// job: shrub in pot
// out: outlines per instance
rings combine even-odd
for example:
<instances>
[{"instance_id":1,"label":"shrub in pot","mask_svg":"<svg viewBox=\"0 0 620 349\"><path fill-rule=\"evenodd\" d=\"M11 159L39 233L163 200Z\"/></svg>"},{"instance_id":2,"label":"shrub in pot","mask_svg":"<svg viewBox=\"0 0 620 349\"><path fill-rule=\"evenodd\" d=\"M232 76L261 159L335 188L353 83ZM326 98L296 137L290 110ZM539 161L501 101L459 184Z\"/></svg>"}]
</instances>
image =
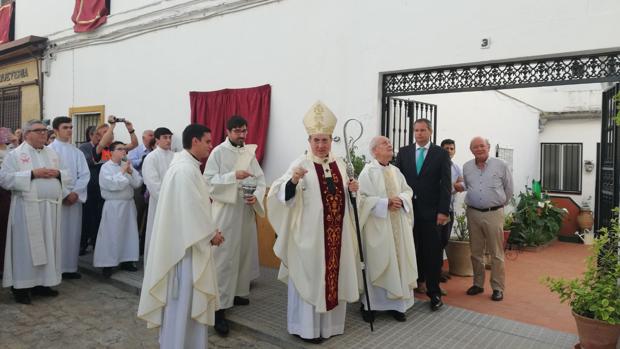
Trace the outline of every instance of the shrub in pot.
<instances>
[{"instance_id":1,"label":"shrub in pot","mask_svg":"<svg viewBox=\"0 0 620 349\"><path fill-rule=\"evenodd\" d=\"M616 348L620 335L620 262L618 244L620 240L620 225L617 217L611 220L610 226L601 229L591 248L591 253L587 259L586 270L581 278L570 280L562 278L555 278L547 277L544 282L552 292L558 293L562 302L569 302L576 320L581 346L585 348ZM618 209L614 209L615 217L618 213Z\"/></svg>"},{"instance_id":2,"label":"shrub in pot","mask_svg":"<svg viewBox=\"0 0 620 349\"><path fill-rule=\"evenodd\" d=\"M471 260L471 253L469 241L469 233L467 225L467 220L465 214L460 214L455 217L454 232L446 248L446 252L448 259L450 274L461 276L473 276L473 270Z\"/></svg>"}]
</instances>

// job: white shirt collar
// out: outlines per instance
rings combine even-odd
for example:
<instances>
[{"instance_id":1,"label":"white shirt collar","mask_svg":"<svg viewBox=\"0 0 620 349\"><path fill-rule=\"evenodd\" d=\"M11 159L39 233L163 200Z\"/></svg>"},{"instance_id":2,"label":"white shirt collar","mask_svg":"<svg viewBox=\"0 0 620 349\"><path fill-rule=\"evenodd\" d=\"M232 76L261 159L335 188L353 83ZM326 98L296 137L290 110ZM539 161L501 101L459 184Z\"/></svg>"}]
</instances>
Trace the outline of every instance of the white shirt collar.
<instances>
[{"instance_id":1,"label":"white shirt collar","mask_svg":"<svg viewBox=\"0 0 620 349\"><path fill-rule=\"evenodd\" d=\"M420 148L424 148L428 151L430 147L431 143L430 141L425 144L427 145L421 146L416 143L416 151Z\"/></svg>"}]
</instances>

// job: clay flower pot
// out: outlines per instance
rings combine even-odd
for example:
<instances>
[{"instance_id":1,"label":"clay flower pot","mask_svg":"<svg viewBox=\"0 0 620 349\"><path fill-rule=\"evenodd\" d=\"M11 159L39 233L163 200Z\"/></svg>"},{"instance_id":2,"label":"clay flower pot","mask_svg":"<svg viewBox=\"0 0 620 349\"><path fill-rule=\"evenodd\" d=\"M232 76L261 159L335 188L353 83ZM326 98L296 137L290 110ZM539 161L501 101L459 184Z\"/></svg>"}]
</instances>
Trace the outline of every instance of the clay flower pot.
<instances>
[{"instance_id":1,"label":"clay flower pot","mask_svg":"<svg viewBox=\"0 0 620 349\"><path fill-rule=\"evenodd\" d=\"M448 258L449 266L449 272L454 275L461 276L473 276L473 269L471 259L471 254L470 245L469 241L450 240L446 248L446 254Z\"/></svg>"},{"instance_id":2,"label":"clay flower pot","mask_svg":"<svg viewBox=\"0 0 620 349\"><path fill-rule=\"evenodd\" d=\"M599 320L585 317L572 312L573 316L575 317L581 348L594 349L616 349L619 342L620 334L620 324L612 325Z\"/></svg>"}]
</instances>

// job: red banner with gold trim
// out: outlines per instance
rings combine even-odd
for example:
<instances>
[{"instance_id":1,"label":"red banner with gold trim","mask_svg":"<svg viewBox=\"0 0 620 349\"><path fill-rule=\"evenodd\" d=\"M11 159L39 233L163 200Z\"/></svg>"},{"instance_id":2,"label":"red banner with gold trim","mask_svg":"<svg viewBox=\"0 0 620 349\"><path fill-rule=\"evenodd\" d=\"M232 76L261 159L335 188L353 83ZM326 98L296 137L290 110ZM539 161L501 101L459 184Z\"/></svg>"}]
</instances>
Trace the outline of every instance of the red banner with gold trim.
<instances>
[{"instance_id":1,"label":"red banner with gold trim","mask_svg":"<svg viewBox=\"0 0 620 349\"><path fill-rule=\"evenodd\" d=\"M109 11L106 5L106 0L76 0L74 11L72 16L72 20L74 23L74 32L78 33L81 32L87 32L92 31L106 23Z\"/></svg>"},{"instance_id":2,"label":"red banner with gold trim","mask_svg":"<svg viewBox=\"0 0 620 349\"><path fill-rule=\"evenodd\" d=\"M12 2L7 4L0 7L0 44L2 44L11 41L10 33L11 31L11 23L14 11L14 2Z\"/></svg>"}]
</instances>

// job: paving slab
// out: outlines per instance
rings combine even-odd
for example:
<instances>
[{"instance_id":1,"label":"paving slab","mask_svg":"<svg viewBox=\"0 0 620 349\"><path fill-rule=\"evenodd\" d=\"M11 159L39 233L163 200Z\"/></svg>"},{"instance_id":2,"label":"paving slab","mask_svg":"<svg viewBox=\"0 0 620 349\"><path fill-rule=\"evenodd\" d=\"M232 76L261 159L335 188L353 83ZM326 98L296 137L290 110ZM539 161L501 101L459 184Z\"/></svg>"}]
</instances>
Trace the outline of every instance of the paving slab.
<instances>
[{"instance_id":1,"label":"paving slab","mask_svg":"<svg viewBox=\"0 0 620 349\"><path fill-rule=\"evenodd\" d=\"M579 341L575 335L472 311L447 305L437 312L431 312L427 301L417 300L415 305L407 312L407 322L397 322L388 315L380 313L375 322L375 329L371 333L369 325L362 320L359 311L359 303L348 304L344 335L335 336L319 345L325 348L450 348L543 348L548 349L571 348ZM268 268L261 268L261 276L252 283L250 305L235 307L227 311L227 317L231 323L233 332L239 331L257 339L264 346L291 348L313 348L319 346L306 343L289 334L286 329L286 313L287 291L286 285L276 280L277 270ZM108 282L138 295L142 277L142 270L133 273L122 271L115 272ZM88 256L82 256L80 264L81 270L100 275L100 270L92 267Z\"/></svg>"}]
</instances>

